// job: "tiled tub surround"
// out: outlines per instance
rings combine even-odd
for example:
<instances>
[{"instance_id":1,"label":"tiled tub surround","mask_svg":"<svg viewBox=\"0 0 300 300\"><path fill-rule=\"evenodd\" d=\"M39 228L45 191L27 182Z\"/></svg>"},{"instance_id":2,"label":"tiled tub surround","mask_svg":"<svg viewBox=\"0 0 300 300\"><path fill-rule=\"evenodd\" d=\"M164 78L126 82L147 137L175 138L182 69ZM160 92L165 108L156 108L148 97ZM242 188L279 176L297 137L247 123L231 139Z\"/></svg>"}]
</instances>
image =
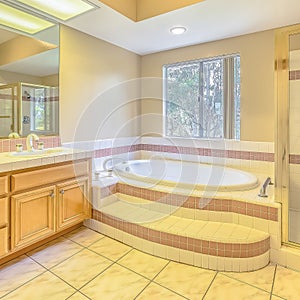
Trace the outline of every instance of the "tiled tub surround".
<instances>
[{"instance_id":1,"label":"tiled tub surround","mask_svg":"<svg viewBox=\"0 0 300 300\"><path fill-rule=\"evenodd\" d=\"M276 203L263 203L245 202L245 199L232 199L230 194L225 198L226 193L215 194L213 199L201 197L198 191L188 196L175 193L174 190L162 191L158 185L152 190L120 183L104 187L98 186L94 181L94 204L93 219L86 224L92 228L146 252L167 258L199 266L218 270L237 271L254 270L262 267L269 262L269 248L280 249L280 206Z\"/></svg>"},{"instance_id":2,"label":"tiled tub surround","mask_svg":"<svg viewBox=\"0 0 300 300\"><path fill-rule=\"evenodd\" d=\"M120 138L81 142L66 143L62 146L93 151L94 151L94 169L99 170L103 170L103 163L107 158L114 157L120 157L126 160L131 159L147 159L153 156L157 156L165 158L207 163L211 163L235 167L246 170L259 171L268 172L271 177L273 177L274 171L274 144L270 142L256 142L223 140L207 140L175 138L151 137L131 137L127 138Z\"/></svg>"},{"instance_id":3,"label":"tiled tub surround","mask_svg":"<svg viewBox=\"0 0 300 300\"><path fill-rule=\"evenodd\" d=\"M269 261L269 248L280 249L280 206L273 201L273 189L268 187L269 198L257 198L259 188L249 191L242 191L217 193L212 196L198 191L193 194L189 191L175 190L165 186L157 186L147 189L141 187L138 183L131 180L126 180L127 184L120 182L116 184L119 178L102 178L106 183L94 181L94 210L93 219L85 223L90 227L144 251L164 257L204 267L223 270L234 271L253 270L265 266ZM74 143L72 147L89 149L94 151L94 170L103 170L103 162L109 158L140 159L156 157L216 164L236 167L252 171L257 175L261 183L269 176L273 177L273 166L274 154L273 143L265 143L226 141L210 141L198 140L143 137L141 138L127 138L90 142ZM156 229L147 227L148 222L138 222L140 216L146 214L154 215L160 214L160 219L169 222L181 223L192 222L189 227L192 232L205 223L208 234L201 237L189 236L190 232L182 230L180 234L158 227ZM215 241L211 235L216 226L227 230ZM129 219L126 215L126 209L121 205L129 206L134 219ZM234 242L229 238L233 232L239 232ZM141 209L145 209L145 205L149 207L142 213ZM209 246L206 250L207 242ZM209 204L205 205L208 200Z\"/></svg>"}]
</instances>

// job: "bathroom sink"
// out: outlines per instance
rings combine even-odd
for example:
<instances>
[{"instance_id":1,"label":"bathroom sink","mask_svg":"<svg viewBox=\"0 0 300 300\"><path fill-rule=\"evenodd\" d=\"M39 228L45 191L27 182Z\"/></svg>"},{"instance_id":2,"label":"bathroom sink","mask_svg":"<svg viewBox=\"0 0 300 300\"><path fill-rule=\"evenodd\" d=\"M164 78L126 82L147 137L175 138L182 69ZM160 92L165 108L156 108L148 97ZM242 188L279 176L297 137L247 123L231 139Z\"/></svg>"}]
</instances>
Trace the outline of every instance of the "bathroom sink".
<instances>
[{"instance_id":1,"label":"bathroom sink","mask_svg":"<svg viewBox=\"0 0 300 300\"><path fill-rule=\"evenodd\" d=\"M62 148L48 148L50 149L38 150L31 151L13 152L12 152L7 155L14 157L38 157L45 156L53 154L58 154L66 152L66 150Z\"/></svg>"}]
</instances>

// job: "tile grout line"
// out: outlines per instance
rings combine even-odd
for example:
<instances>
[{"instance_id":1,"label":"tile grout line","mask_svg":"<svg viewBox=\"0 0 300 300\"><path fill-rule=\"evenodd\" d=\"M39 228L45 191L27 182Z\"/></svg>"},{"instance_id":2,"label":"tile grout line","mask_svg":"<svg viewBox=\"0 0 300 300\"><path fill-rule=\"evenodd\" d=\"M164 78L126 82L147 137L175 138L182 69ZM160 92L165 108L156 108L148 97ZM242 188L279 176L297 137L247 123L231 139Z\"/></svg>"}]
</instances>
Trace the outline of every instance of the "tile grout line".
<instances>
[{"instance_id":1,"label":"tile grout line","mask_svg":"<svg viewBox=\"0 0 300 300\"><path fill-rule=\"evenodd\" d=\"M147 285L133 298L135 299L144 292L146 288L150 285L157 276L169 265L170 261L168 261L166 265L157 273L159 274L157 274L150 280L149 281Z\"/></svg>"},{"instance_id":2,"label":"tile grout line","mask_svg":"<svg viewBox=\"0 0 300 300\"><path fill-rule=\"evenodd\" d=\"M277 269L277 263L275 266L275 270L274 271L272 285L270 293L270 300L272 300L274 286L275 280Z\"/></svg>"},{"instance_id":3,"label":"tile grout line","mask_svg":"<svg viewBox=\"0 0 300 300\"><path fill-rule=\"evenodd\" d=\"M140 292L134 299L135 299L142 294L151 283L153 283L163 288L168 290L173 293L188 300L184 295L182 295L175 291L167 287L162 285L154 280L159 276L159 274L163 272L171 262L171 260L169 260L167 264L152 278L149 282ZM137 273L138 275L143 276L142 274Z\"/></svg>"},{"instance_id":4,"label":"tile grout line","mask_svg":"<svg viewBox=\"0 0 300 300\"><path fill-rule=\"evenodd\" d=\"M53 272L52 270L45 267L40 263L32 258L30 256L30 258L38 264L46 269L46 272L42 273L44 274L44 273L48 272L55 276L56 277L64 282L71 287L77 291L79 290L73 286L65 280ZM83 249L73 255L71 257L72 257L83 250ZM68 258L65 260L61 262L61 263L65 261L70 258L70 257ZM52 268L58 265L57 263L56 265L52 267Z\"/></svg>"},{"instance_id":5,"label":"tile grout line","mask_svg":"<svg viewBox=\"0 0 300 300\"><path fill-rule=\"evenodd\" d=\"M82 247L82 249L58 263L49 268L43 265L32 257L27 254L29 253L25 253L24 255L34 262L40 266L45 270L41 273L28 280L14 289L10 291L2 296L0 298L1 299L5 297L23 286L37 278L42 275L48 272L50 273L61 280L74 289L75 289L75 292L67 298L67 299L71 297L73 295L78 292L83 293L79 290L87 284L105 271L133 250L133 248L131 249L122 256L116 261L114 261L92 250L87 247L89 247L95 243L103 239L106 236L103 236L99 239L88 246L84 246L75 241L72 240L64 236L62 236L68 240L73 242L78 245ZM73 257L79 253L83 251L84 250L88 250L112 262L108 267L103 270L98 274L82 286L80 289L76 288L69 283L67 281L60 277L52 271L53 268ZM36 249L39 248L38 246ZM82 294L85 296L87 295ZM44 244L45 245L48 243Z\"/></svg>"},{"instance_id":6,"label":"tile grout line","mask_svg":"<svg viewBox=\"0 0 300 300\"><path fill-rule=\"evenodd\" d=\"M252 287L267 293L270 294L270 291L265 290L261 288L249 283L236 278L230 276L223 272L220 272L220 274L225 276L232 280L239 282Z\"/></svg>"},{"instance_id":7,"label":"tile grout line","mask_svg":"<svg viewBox=\"0 0 300 300\"><path fill-rule=\"evenodd\" d=\"M66 283L73 288L77 290L77 289L61 278L57 276L57 275L50 271L50 269L43 265L28 254L30 252L28 252L24 254L25 256L40 266L45 270L39 274L28 280L14 289L10 291L4 295L0 297L0 299L4 298L5 297L23 286L37 278L47 272L49 272L65 282ZM75 244L77 244L81 246L82 247L84 247L69 257L51 267L52 268L63 262L77 254L83 250L84 250L85 247L77 243ZM73 241L69 239L64 236L61 237L63 237L75 243L74 241ZM49 243L46 243L39 247L43 247ZM33 251L39 248L38 246L37 248L33 249L32 251Z\"/></svg>"},{"instance_id":8,"label":"tile grout line","mask_svg":"<svg viewBox=\"0 0 300 300\"><path fill-rule=\"evenodd\" d=\"M215 280L215 279L219 273L217 270L216 273L214 277L211 282L207 288L207 289L204 294L202 298L202 300L204 300L204 299L208 292L210 288Z\"/></svg>"},{"instance_id":9,"label":"tile grout line","mask_svg":"<svg viewBox=\"0 0 300 300\"><path fill-rule=\"evenodd\" d=\"M163 270L172 262L174 261L169 260L169 261L163 269L153 278L151 282L153 282L158 285L178 295L186 299L189 299L183 295L182 295L175 291L155 281L154 281Z\"/></svg>"},{"instance_id":10,"label":"tile grout line","mask_svg":"<svg viewBox=\"0 0 300 300\"><path fill-rule=\"evenodd\" d=\"M110 259L109 259L112 263L107 267L91 279L85 283L85 284L80 287L80 289L77 289L77 291L84 295L86 295L81 292L81 289L87 285L97 277L106 271L111 267L116 264L118 265L120 265L116 262L121 259L133 250L134 249L131 249L119 258L118 259L118 260L114 261ZM87 249L96 254L107 259L107 258L96 252L94 252L94 251L87 248Z\"/></svg>"},{"instance_id":11,"label":"tile grout line","mask_svg":"<svg viewBox=\"0 0 300 300\"><path fill-rule=\"evenodd\" d=\"M82 291L76 290L73 294L66 298L64 299L66 300L70 299L72 297L76 294L79 293L85 297L86 298L90 300L94 300L92 299L86 295L81 292Z\"/></svg>"},{"instance_id":12,"label":"tile grout line","mask_svg":"<svg viewBox=\"0 0 300 300\"><path fill-rule=\"evenodd\" d=\"M44 274L48 271L45 267L42 267L46 270L41 273L37 275L25 282L14 289L8 292L7 293L0 297L0 299L4 298L13 292L17 290L28 283L35 279Z\"/></svg>"}]
</instances>

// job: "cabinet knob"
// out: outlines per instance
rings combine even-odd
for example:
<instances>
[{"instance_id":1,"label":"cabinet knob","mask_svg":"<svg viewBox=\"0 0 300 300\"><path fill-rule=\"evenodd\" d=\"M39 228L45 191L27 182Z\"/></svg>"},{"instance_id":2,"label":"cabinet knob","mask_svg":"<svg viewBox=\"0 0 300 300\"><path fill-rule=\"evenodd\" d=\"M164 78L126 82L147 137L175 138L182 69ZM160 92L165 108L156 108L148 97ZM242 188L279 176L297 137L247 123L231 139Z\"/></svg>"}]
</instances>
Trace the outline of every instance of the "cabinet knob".
<instances>
[{"instance_id":1,"label":"cabinet knob","mask_svg":"<svg viewBox=\"0 0 300 300\"><path fill-rule=\"evenodd\" d=\"M54 192L51 192L50 195L51 198L54 198L55 195Z\"/></svg>"},{"instance_id":2,"label":"cabinet knob","mask_svg":"<svg viewBox=\"0 0 300 300\"><path fill-rule=\"evenodd\" d=\"M63 195L65 192L64 190L61 190L60 193L61 194Z\"/></svg>"}]
</instances>

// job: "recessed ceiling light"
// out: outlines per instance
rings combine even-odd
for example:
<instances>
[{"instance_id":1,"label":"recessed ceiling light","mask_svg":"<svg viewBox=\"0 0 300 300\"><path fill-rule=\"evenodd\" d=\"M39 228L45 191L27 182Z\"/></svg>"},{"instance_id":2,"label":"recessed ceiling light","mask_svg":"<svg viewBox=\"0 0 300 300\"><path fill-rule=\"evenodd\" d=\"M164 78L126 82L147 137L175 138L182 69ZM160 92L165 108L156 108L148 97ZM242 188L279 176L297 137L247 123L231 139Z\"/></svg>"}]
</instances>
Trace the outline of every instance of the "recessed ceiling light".
<instances>
[{"instance_id":1,"label":"recessed ceiling light","mask_svg":"<svg viewBox=\"0 0 300 300\"><path fill-rule=\"evenodd\" d=\"M4 4L0 3L0 24L10 28L12 28L26 33L33 34L50 27L55 24L45 20L37 17Z\"/></svg>"},{"instance_id":2,"label":"recessed ceiling light","mask_svg":"<svg viewBox=\"0 0 300 300\"><path fill-rule=\"evenodd\" d=\"M71 18L95 8L95 7L82 0L53 0L49 1L41 0L17 0L17 1L40 11L46 13L59 19L65 21Z\"/></svg>"},{"instance_id":3,"label":"recessed ceiling light","mask_svg":"<svg viewBox=\"0 0 300 300\"><path fill-rule=\"evenodd\" d=\"M184 27L182 26L175 26L177 27L172 27L170 30L171 33L175 35L179 35L182 34L188 30Z\"/></svg>"}]
</instances>

